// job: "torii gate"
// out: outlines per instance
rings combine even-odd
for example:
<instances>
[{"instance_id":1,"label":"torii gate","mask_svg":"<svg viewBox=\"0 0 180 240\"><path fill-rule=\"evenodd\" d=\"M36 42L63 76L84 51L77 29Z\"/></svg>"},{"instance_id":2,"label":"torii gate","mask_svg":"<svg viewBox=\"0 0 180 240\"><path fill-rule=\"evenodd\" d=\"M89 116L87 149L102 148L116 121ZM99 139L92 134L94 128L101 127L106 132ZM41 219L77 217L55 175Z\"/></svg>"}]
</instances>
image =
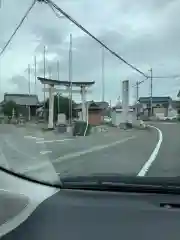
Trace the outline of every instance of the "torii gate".
<instances>
[{"instance_id":1,"label":"torii gate","mask_svg":"<svg viewBox=\"0 0 180 240\"><path fill-rule=\"evenodd\" d=\"M53 120L54 112L53 114L54 108L54 93L57 92L66 93L70 93L71 87L71 83L72 85L72 87L79 87L80 89L81 90L76 89L72 89L72 93L77 93L81 95L82 107L82 120L84 121L88 120L86 118L87 113L86 108L86 94L90 92L88 89L88 87L92 86L95 82L94 81L88 82L82 82L72 81L74 82L64 81L55 80L39 77L37 77L43 85L47 84L49 86L46 88L42 90L49 93L49 113L48 124L48 128L52 129L54 127ZM65 89L58 89L54 87L57 86L57 85L65 87Z\"/></svg>"}]
</instances>

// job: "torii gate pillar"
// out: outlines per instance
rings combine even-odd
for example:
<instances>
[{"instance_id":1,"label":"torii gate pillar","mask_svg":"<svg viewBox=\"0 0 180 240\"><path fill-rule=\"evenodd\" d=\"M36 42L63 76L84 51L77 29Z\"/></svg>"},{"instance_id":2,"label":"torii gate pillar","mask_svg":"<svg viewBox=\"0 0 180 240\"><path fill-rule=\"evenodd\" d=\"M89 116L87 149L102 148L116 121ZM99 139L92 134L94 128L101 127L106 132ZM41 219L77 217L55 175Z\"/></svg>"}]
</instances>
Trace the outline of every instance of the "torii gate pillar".
<instances>
[{"instance_id":1,"label":"torii gate pillar","mask_svg":"<svg viewBox=\"0 0 180 240\"><path fill-rule=\"evenodd\" d=\"M54 85L49 85L49 109L48 124L48 129L53 129L54 127L54 120L53 122L54 114Z\"/></svg>"}]
</instances>

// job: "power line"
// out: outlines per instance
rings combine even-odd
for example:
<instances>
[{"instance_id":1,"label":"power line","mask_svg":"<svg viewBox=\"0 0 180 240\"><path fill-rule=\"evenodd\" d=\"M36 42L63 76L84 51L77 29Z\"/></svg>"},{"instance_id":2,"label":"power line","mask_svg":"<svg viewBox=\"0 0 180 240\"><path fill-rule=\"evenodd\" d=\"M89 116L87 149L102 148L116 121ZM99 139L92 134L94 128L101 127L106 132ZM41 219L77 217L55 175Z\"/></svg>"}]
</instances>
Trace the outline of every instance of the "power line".
<instances>
[{"instance_id":1,"label":"power line","mask_svg":"<svg viewBox=\"0 0 180 240\"><path fill-rule=\"evenodd\" d=\"M166 87L170 89L167 90L162 92L160 95L166 95L170 93L171 92L178 92L179 83L176 83L176 84L172 86L170 86Z\"/></svg>"},{"instance_id":2,"label":"power line","mask_svg":"<svg viewBox=\"0 0 180 240\"><path fill-rule=\"evenodd\" d=\"M180 75L176 74L178 75L161 76L152 76L152 79L171 79L174 78L172 79L180 78ZM136 82L136 84L132 85L132 87L136 87L138 83L139 86L142 82L143 83L151 77L146 77L144 80Z\"/></svg>"},{"instance_id":3,"label":"power line","mask_svg":"<svg viewBox=\"0 0 180 240\"><path fill-rule=\"evenodd\" d=\"M0 57L2 55L10 43L17 32L23 23L26 18L30 12L31 10L34 6L36 2L36 0L34 0L28 9L18 25L9 39L3 48L0 53Z\"/></svg>"},{"instance_id":4,"label":"power line","mask_svg":"<svg viewBox=\"0 0 180 240\"><path fill-rule=\"evenodd\" d=\"M177 78L180 78L180 75L173 75L171 76L152 76L152 79L170 79L175 78L173 79ZM147 78L141 81L136 82L136 84L132 85L132 87L136 87L138 83L138 85L139 85L143 83L151 77L147 77Z\"/></svg>"},{"instance_id":5,"label":"power line","mask_svg":"<svg viewBox=\"0 0 180 240\"><path fill-rule=\"evenodd\" d=\"M137 85L139 85L143 83L150 78L148 77L146 77L146 78L140 81L137 81L136 84L132 85L132 87L137 87Z\"/></svg>"},{"instance_id":6,"label":"power line","mask_svg":"<svg viewBox=\"0 0 180 240\"><path fill-rule=\"evenodd\" d=\"M68 14L52 1L50 0L36 0L39 2L48 4L49 6L54 8L69 20L73 23L85 33L88 35L98 43L102 46L113 55L130 67L145 77L148 77L145 73L140 70L128 62L123 58L116 53L116 52L112 50L106 45L92 34L80 24Z\"/></svg>"},{"instance_id":7,"label":"power line","mask_svg":"<svg viewBox=\"0 0 180 240\"><path fill-rule=\"evenodd\" d=\"M147 78L143 80L138 82L139 85L143 83L147 80L149 79Z\"/></svg>"},{"instance_id":8,"label":"power line","mask_svg":"<svg viewBox=\"0 0 180 240\"><path fill-rule=\"evenodd\" d=\"M173 89L175 90L170 90L172 91L169 90L165 92L159 94L159 96L162 96L169 95L169 96L173 94L171 93L176 93L177 96L178 92L177 89Z\"/></svg>"},{"instance_id":9,"label":"power line","mask_svg":"<svg viewBox=\"0 0 180 240\"><path fill-rule=\"evenodd\" d=\"M63 15L59 15L52 6L53 5L48 4L52 11L53 11L57 18L62 19L60 18L64 18L64 16Z\"/></svg>"},{"instance_id":10,"label":"power line","mask_svg":"<svg viewBox=\"0 0 180 240\"><path fill-rule=\"evenodd\" d=\"M175 78L179 78L180 76L180 75L172 75L170 76L153 76L153 78L160 79L166 79Z\"/></svg>"}]
</instances>

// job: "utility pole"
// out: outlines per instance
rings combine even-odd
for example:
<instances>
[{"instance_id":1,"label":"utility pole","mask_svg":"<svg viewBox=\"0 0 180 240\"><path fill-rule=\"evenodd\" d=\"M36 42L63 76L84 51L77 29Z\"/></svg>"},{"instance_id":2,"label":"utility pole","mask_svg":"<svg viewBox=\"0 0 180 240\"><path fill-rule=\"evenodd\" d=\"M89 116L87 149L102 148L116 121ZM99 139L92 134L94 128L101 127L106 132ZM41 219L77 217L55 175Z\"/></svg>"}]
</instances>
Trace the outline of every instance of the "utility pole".
<instances>
[{"instance_id":1,"label":"utility pole","mask_svg":"<svg viewBox=\"0 0 180 240\"><path fill-rule=\"evenodd\" d=\"M104 71L104 46L102 49L102 102L106 101L105 100L105 86Z\"/></svg>"},{"instance_id":2,"label":"utility pole","mask_svg":"<svg viewBox=\"0 0 180 240\"><path fill-rule=\"evenodd\" d=\"M151 110L150 115L153 116L153 107L152 104L153 106L152 102L153 104L152 99L153 84L153 79L152 68L148 71L150 71L150 112Z\"/></svg>"},{"instance_id":3,"label":"utility pole","mask_svg":"<svg viewBox=\"0 0 180 240\"><path fill-rule=\"evenodd\" d=\"M31 73L30 64L28 64L28 86L29 96L31 92L31 87L30 83ZM28 119L30 122L31 118L31 115L30 104L28 107Z\"/></svg>"},{"instance_id":4,"label":"utility pole","mask_svg":"<svg viewBox=\"0 0 180 240\"><path fill-rule=\"evenodd\" d=\"M44 70L43 68L44 74L44 79L46 76L46 48L44 45L43 54L43 58ZM44 119L45 117L45 99L46 98L45 91L45 83L44 86Z\"/></svg>"},{"instance_id":5,"label":"utility pole","mask_svg":"<svg viewBox=\"0 0 180 240\"><path fill-rule=\"evenodd\" d=\"M60 68L59 59L57 62L57 79L59 82L60 78ZM58 108L58 115L60 112L60 106L59 99L60 101L59 95L59 91L57 94Z\"/></svg>"},{"instance_id":6,"label":"utility pole","mask_svg":"<svg viewBox=\"0 0 180 240\"><path fill-rule=\"evenodd\" d=\"M138 103L139 97L139 82L137 80L136 85L136 100Z\"/></svg>"},{"instance_id":7,"label":"utility pole","mask_svg":"<svg viewBox=\"0 0 180 240\"><path fill-rule=\"evenodd\" d=\"M70 38L69 53L69 123L71 126L72 122L72 34L70 34Z\"/></svg>"},{"instance_id":8,"label":"utility pole","mask_svg":"<svg viewBox=\"0 0 180 240\"><path fill-rule=\"evenodd\" d=\"M136 85L136 117L138 120L138 107L139 93L139 84L140 84L137 80Z\"/></svg>"},{"instance_id":9,"label":"utility pole","mask_svg":"<svg viewBox=\"0 0 180 240\"><path fill-rule=\"evenodd\" d=\"M36 55L34 58L34 77L35 91L35 95L36 93L36 79L37 81L36 77L37 79L37 74L36 61Z\"/></svg>"}]
</instances>

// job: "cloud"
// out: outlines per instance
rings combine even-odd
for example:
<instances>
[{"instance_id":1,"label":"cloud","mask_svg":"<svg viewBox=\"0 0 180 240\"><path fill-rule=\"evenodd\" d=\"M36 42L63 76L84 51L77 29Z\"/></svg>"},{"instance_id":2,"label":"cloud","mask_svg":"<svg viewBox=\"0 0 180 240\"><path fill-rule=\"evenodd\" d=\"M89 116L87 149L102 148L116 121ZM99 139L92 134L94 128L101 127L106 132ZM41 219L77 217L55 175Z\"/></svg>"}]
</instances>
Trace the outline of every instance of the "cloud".
<instances>
[{"instance_id":1,"label":"cloud","mask_svg":"<svg viewBox=\"0 0 180 240\"><path fill-rule=\"evenodd\" d=\"M172 75L179 74L179 62L180 50L179 45L180 31L179 18L180 0L152 0L147 2L140 0L134 2L130 0L124 0L120 1L116 0L111 1L105 0L90 1L74 0L56 0L56 3L112 49L125 59L146 73L151 66L153 69L153 75ZM60 60L60 79L64 80L68 80L69 34L72 33L73 37L73 80L95 80L96 84L93 88L93 95L88 97L100 100L102 84L101 70L102 49L98 44L65 19L58 19L47 5L43 4L37 4L12 43L2 60L3 69L1 73L3 76L2 89L6 92L8 80L15 76L15 79L24 74L26 78L23 68L26 69L29 62L33 66L33 55L36 55L38 60L38 74L43 76L43 46L45 45L47 50L46 55L47 76L50 75L54 78L57 78L57 60ZM115 101L121 93L120 82L125 79L130 79L130 87L137 81L143 79L142 76L121 62L105 50L105 99ZM0 37L0 47L2 47L7 38L10 34L31 2L30 0L23 1L19 6L17 11L14 11L17 1L11 0L4 3L3 9L3 13L0 17L1 36ZM156 96L165 93L174 97L176 96L176 87L178 93L178 80L173 78L168 79L154 79L153 84L154 85L153 92ZM149 94L149 83L147 80L140 88L140 94L144 96ZM27 85L18 84L15 80L16 84L11 86L12 91L21 86L21 91L25 91ZM133 100L135 89L131 87L131 100ZM6 17L8 10L11 18ZM6 25L1 24L6 20Z\"/></svg>"}]
</instances>

